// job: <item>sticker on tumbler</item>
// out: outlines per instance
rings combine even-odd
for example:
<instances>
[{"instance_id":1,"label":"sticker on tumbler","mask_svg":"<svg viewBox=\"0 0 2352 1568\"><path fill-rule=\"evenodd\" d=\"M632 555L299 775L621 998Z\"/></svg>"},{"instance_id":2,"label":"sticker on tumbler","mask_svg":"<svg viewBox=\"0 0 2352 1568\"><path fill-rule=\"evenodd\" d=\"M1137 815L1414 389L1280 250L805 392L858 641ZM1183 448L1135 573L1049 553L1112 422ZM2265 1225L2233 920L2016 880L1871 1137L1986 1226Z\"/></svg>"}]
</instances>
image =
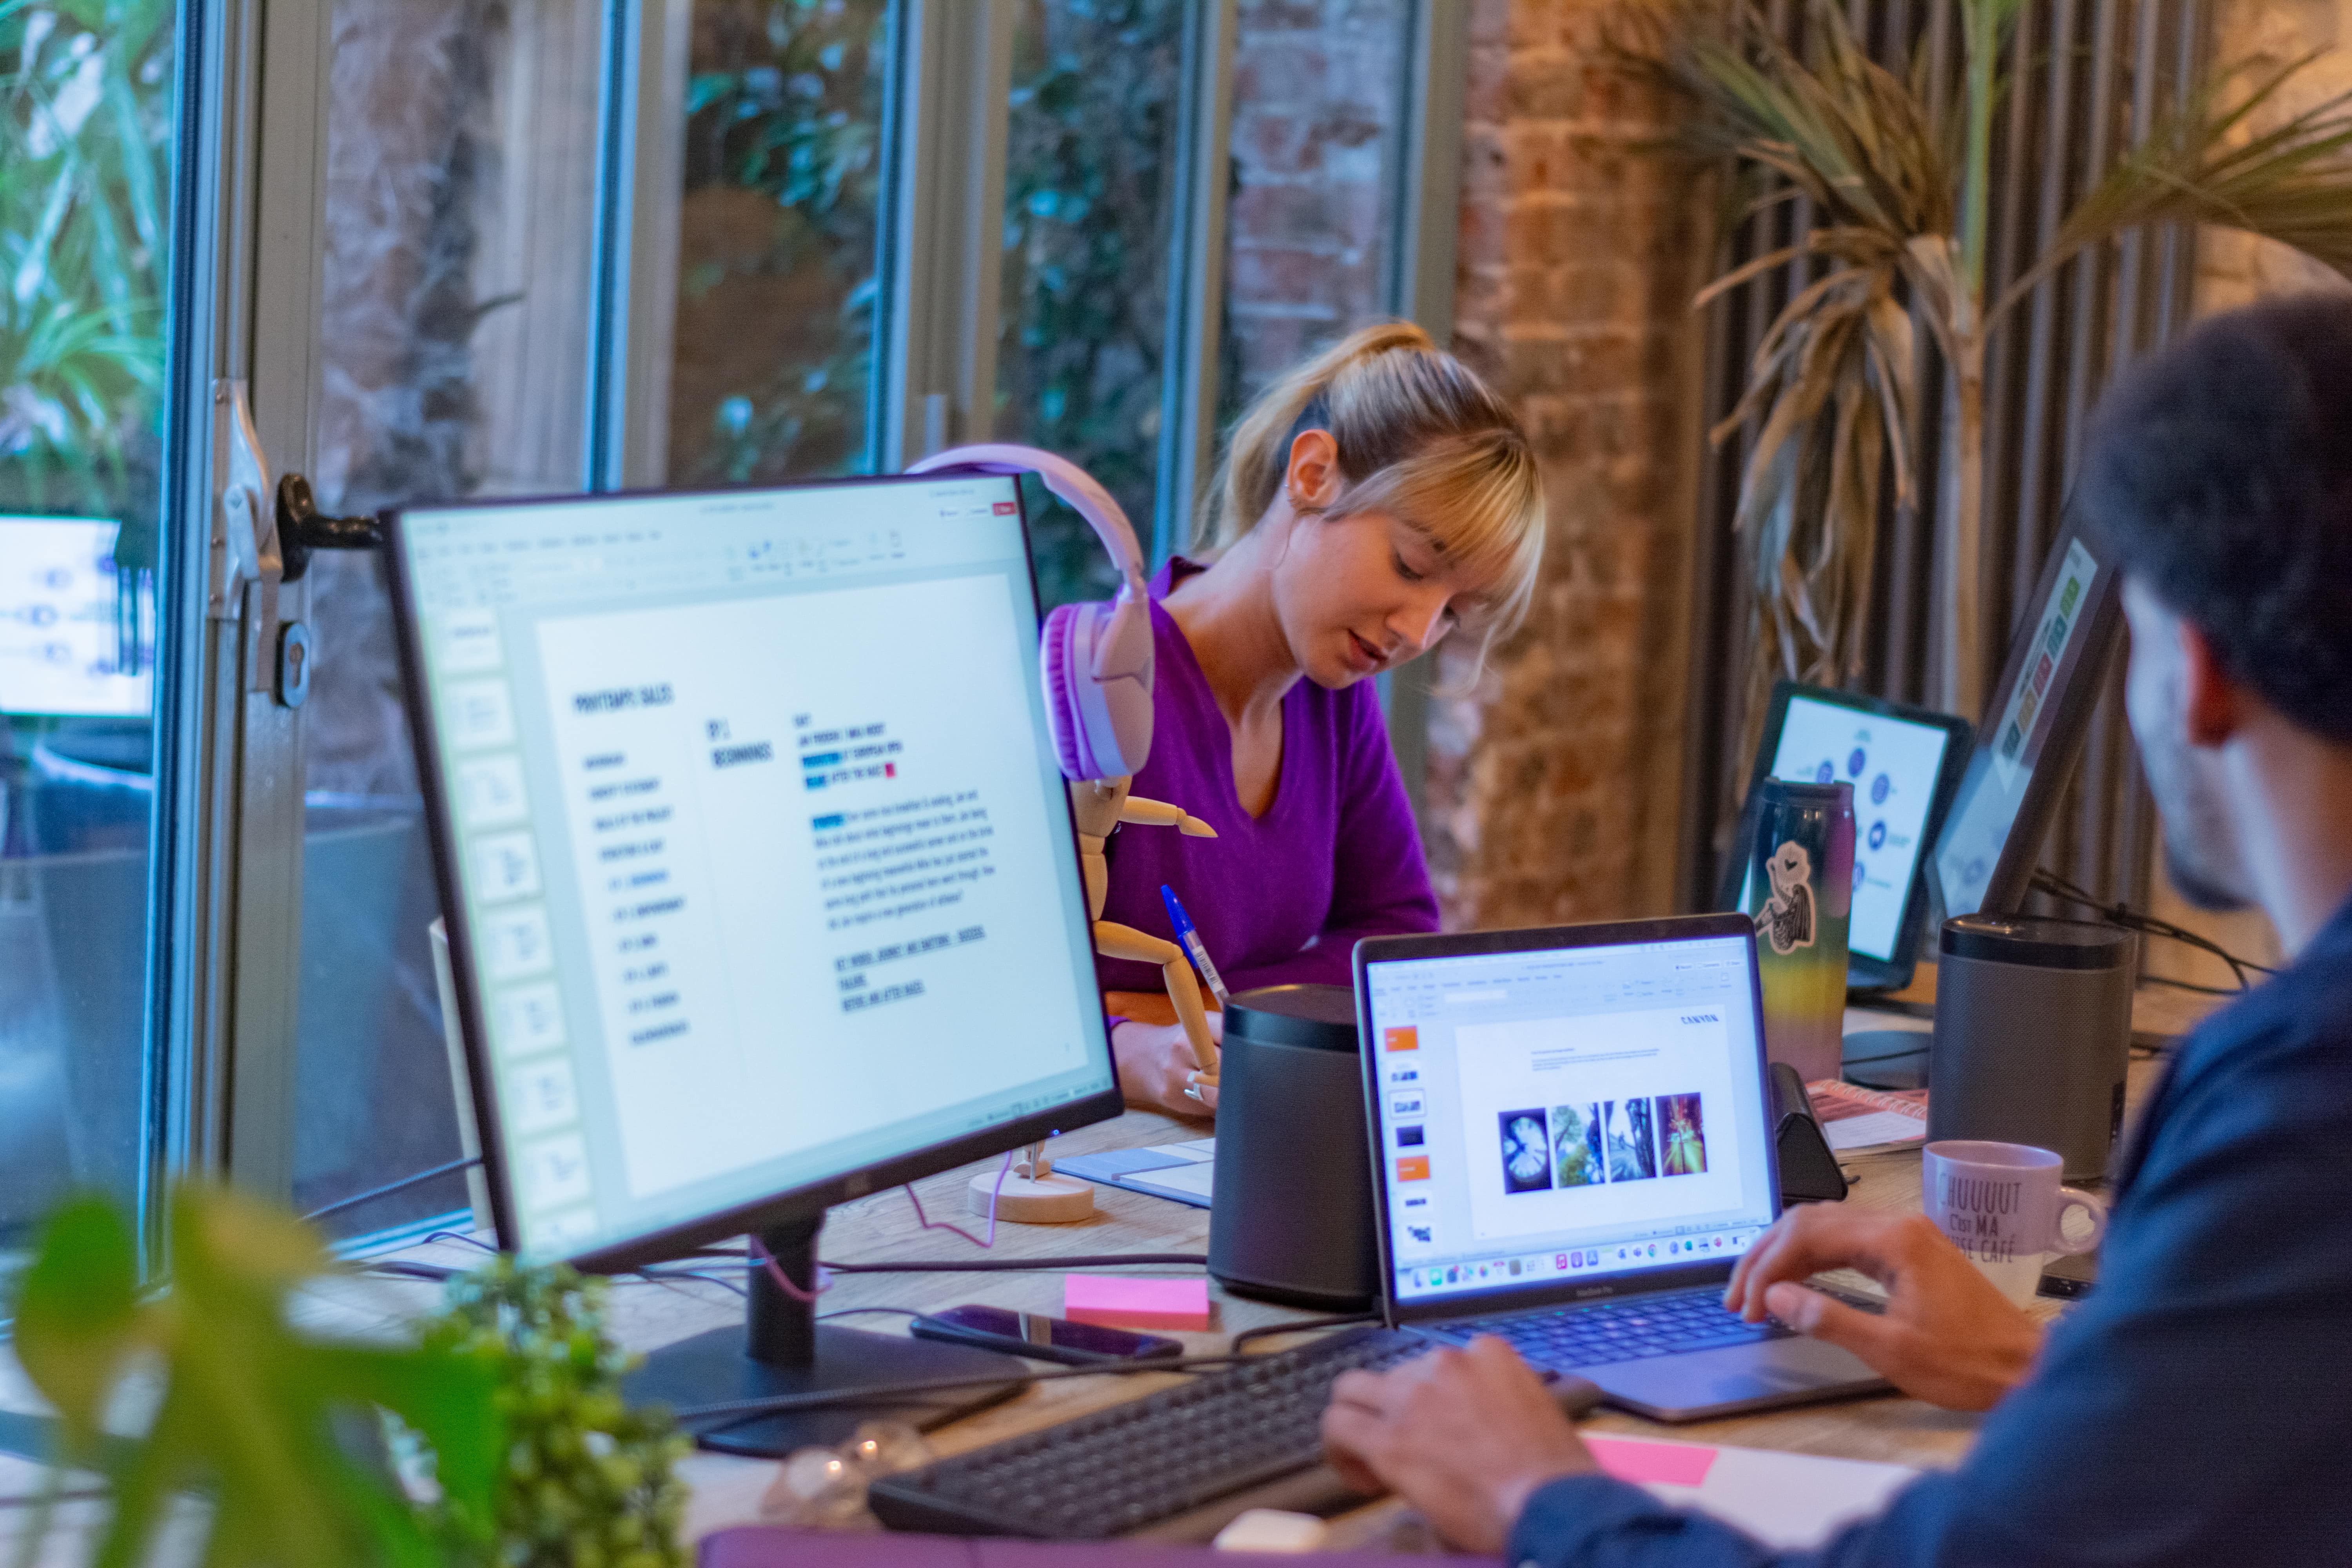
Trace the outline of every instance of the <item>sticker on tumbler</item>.
<instances>
[{"instance_id":1,"label":"sticker on tumbler","mask_svg":"<svg viewBox=\"0 0 2352 1568\"><path fill-rule=\"evenodd\" d=\"M1772 891L1755 919L1759 930L1769 941L1775 953L1784 955L1814 945L1816 926L1810 853L1803 844L1791 840L1783 842L1767 862Z\"/></svg>"}]
</instances>

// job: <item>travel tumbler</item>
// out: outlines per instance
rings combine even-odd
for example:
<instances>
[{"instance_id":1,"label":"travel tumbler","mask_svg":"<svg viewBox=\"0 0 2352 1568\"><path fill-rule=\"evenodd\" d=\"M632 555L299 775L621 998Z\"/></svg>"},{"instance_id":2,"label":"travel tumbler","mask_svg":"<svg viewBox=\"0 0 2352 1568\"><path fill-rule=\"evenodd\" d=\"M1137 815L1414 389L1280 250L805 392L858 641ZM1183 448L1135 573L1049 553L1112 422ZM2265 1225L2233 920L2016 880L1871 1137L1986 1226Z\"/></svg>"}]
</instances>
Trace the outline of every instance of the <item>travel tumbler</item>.
<instances>
[{"instance_id":1,"label":"travel tumbler","mask_svg":"<svg viewBox=\"0 0 2352 1568\"><path fill-rule=\"evenodd\" d=\"M1841 1076L1850 921L1855 868L1855 824L1850 783L1761 782L1747 910L1756 922L1768 1056L1792 1066L1807 1083Z\"/></svg>"}]
</instances>

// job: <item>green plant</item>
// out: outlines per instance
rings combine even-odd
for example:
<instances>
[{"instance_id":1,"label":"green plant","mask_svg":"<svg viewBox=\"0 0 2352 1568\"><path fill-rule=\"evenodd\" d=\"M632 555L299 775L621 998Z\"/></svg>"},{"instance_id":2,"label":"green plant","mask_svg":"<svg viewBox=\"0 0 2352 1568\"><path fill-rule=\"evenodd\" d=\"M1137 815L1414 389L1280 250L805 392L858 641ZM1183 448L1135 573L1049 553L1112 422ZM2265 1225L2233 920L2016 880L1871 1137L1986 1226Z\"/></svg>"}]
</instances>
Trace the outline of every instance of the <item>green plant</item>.
<instances>
[{"instance_id":1,"label":"green plant","mask_svg":"<svg viewBox=\"0 0 2352 1568\"><path fill-rule=\"evenodd\" d=\"M881 122L889 8L878 0L728 0L698 8L697 57L687 94L687 201L691 214L698 192L757 192L771 201L758 245L688 260L679 288L689 306L740 280L769 280L790 291L762 329L784 338L774 370L758 382L713 388L690 410L678 453L683 474L739 483L856 471L866 467L866 429L877 297L876 261L881 195Z\"/></svg>"},{"instance_id":2,"label":"green plant","mask_svg":"<svg viewBox=\"0 0 2352 1568\"><path fill-rule=\"evenodd\" d=\"M88 510L125 519L117 558L126 567L152 567L154 433L160 417L164 325L162 301L170 237L168 211L173 17L172 0L60 0L47 5L0 0L0 507Z\"/></svg>"},{"instance_id":3,"label":"green plant","mask_svg":"<svg viewBox=\"0 0 2352 1568\"><path fill-rule=\"evenodd\" d=\"M383 1468L357 1457L373 1412L389 1409L430 1444L447 1530L486 1540L501 1446L489 1367L436 1345L396 1348L329 1341L299 1331L288 1320L293 1291L331 1268L315 1233L289 1216L224 1189L184 1184L171 1197L167 1233L172 1272L168 1289L143 1296L138 1288L132 1226L110 1199L71 1201L50 1219L16 1303L16 1354L57 1414L61 1438L46 1494L18 1558L28 1564L41 1542L65 1465L102 1470L113 1501L96 1568L144 1563L173 1498L191 1491L210 1500L206 1568L311 1568L320 1564L429 1565L443 1550ZM130 1442L107 1442L104 1424L130 1384L157 1385L152 1416Z\"/></svg>"},{"instance_id":4,"label":"green plant","mask_svg":"<svg viewBox=\"0 0 2352 1568\"><path fill-rule=\"evenodd\" d=\"M1912 500L1920 462L1907 442L1916 390L1910 310L1923 318L1948 369L1937 571L1944 600L1941 706L1967 715L1981 710L1985 628L1979 603L1984 485L1986 349L1994 331L2038 283L2087 248L2135 228L2169 223L2218 225L2283 241L2352 278L2352 94L2329 100L2258 134L2251 127L2308 59L2241 89L2243 73L2225 70L2189 89L2180 109L2120 153L2012 287L1989 299L1986 263L1993 109L2011 88L2002 43L2025 0L1961 0L1965 86L1949 113L1932 112L1925 52L1903 79L1869 58L1834 0L1810 0L1807 51L1793 50L1750 0L1664 0L1624 47L1636 68L1681 94L1694 113L1679 146L1737 170L1736 209L1753 214L1800 197L1811 204L1813 227L1804 242L1761 256L1711 283L1696 302L1704 306L1755 275L1804 258L1826 267L1771 322L1748 369L1748 392L1715 440L1757 420L1737 511L1764 637L1746 707L1750 738L1771 680L1780 676L1842 685L1859 672L1885 458L1900 500Z\"/></svg>"},{"instance_id":5,"label":"green plant","mask_svg":"<svg viewBox=\"0 0 2352 1568\"><path fill-rule=\"evenodd\" d=\"M427 1332L426 1343L494 1374L507 1439L495 1501L495 1552L479 1553L483 1535L461 1511L447 1518L451 1563L495 1563L500 1568L677 1568L688 1559L677 1538L686 1495L672 1468L688 1446L664 1414L629 1410L622 1399L619 1383L630 1362L614 1346L604 1326L605 1280L584 1279L566 1266L523 1268L506 1257L452 1282L446 1311Z\"/></svg>"}]
</instances>

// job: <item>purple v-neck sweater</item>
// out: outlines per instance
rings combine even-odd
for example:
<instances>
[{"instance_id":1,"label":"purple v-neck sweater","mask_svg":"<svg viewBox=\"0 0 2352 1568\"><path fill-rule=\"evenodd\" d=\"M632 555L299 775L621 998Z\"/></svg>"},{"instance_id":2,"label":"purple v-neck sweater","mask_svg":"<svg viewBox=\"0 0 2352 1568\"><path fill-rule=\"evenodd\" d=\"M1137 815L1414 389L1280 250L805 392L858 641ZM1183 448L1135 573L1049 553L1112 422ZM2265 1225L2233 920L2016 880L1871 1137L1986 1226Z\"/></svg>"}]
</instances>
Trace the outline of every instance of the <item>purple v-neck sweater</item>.
<instances>
[{"instance_id":1,"label":"purple v-neck sweater","mask_svg":"<svg viewBox=\"0 0 2352 1568\"><path fill-rule=\"evenodd\" d=\"M1440 920L1412 811L1391 752L1373 684L1367 679L1335 693L1301 679L1283 699L1283 744L1277 789L1265 817L1253 819L1238 802L1232 764L1232 734L1184 634L1160 603L1176 580L1203 569L1179 557L1150 582L1155 644L1155 732L1147 765L1134 777L1133 793L1177 805L1215 828L1216 839L1186 837L1171 828L1125 826L1109 840L1106 918L1172 941L1173 933L1159 889L1173 887L1232 992L1297 981L1349 984L1352 945L1362 935L1435 931ZM1162 981L1150 964L1097 957L1099 983L1106 990L1159 991Z\"/></svg>"}]
</instances>

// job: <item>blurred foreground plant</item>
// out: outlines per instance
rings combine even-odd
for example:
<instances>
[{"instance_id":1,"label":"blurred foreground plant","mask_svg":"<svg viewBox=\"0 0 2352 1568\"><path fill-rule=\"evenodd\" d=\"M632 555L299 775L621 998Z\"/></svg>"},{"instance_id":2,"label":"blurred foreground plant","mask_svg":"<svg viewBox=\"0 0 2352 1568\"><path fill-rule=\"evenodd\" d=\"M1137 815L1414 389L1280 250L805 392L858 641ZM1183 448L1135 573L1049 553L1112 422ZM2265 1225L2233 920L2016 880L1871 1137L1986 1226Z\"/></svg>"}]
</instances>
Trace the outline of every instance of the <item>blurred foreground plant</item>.
<instances>
[{"instance_id":1,"label":"blurred foreground plant","mask_svg":"<svg viewBox=\"0 0 2352 1568\"><path fill-rule=\"evenodd\" d=\"M383 1468L362 1462L363 1444L344 1441L380 1409L391 1411L432 1447L446 1531L486 1541L501 1445L492 1366L444 1346L385 1347L325 1340L299 1331L288 1320L292 1292L331 1268L316 1233L286 1214L225 1189L184 1184L170 1199L168 1289L142 1296L131 1226L112 1201L90 1196L69 1203L50 1219L16 1303L16 1352L26 1373L57 1412L61 1440L19 1561L33 1560L68 1466L103 1473L113 1500L95 1568L122 1568L145 1560L175 1500L189 1494L209 1504L206 1568L315 1568L326 1564L433 1565L443 1550ZM152 1416L133 1438L108 1440L105 1424L152 1384Z\"/></svg>"},{"instance_id":2,"label":"blurred foreground plant","mask_svg":"<svg viewBox=\"0 0 2352 1568\"><path fill-rule=\"evenodd\" d=\"M451 1562L496 1563L501 1568L681 1568L688 1556L677 1540L686 1496L673 1466L690 1446L665 1414L632 1411L623 1403L619 1382L632 1363L605 1331L606 1283L560 1265L525 1269L503 1256L479 1271L452 1281L448 1309L427 1332L426 1343L490 1374L507 1438L495 1503L495 1554L478 1555L484 1535L463 1512L446 1504Z\"/></svg>"}]
</instances>

